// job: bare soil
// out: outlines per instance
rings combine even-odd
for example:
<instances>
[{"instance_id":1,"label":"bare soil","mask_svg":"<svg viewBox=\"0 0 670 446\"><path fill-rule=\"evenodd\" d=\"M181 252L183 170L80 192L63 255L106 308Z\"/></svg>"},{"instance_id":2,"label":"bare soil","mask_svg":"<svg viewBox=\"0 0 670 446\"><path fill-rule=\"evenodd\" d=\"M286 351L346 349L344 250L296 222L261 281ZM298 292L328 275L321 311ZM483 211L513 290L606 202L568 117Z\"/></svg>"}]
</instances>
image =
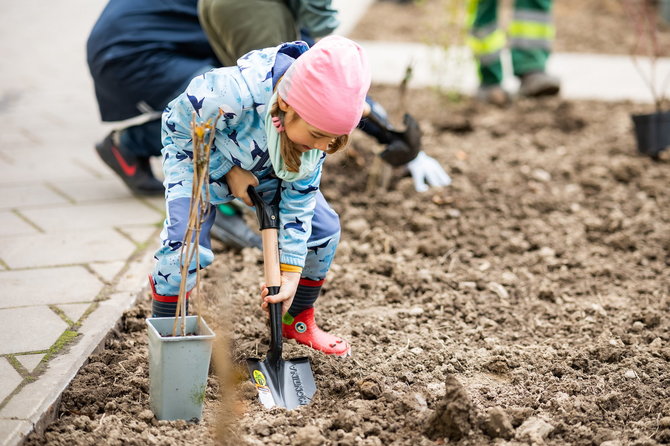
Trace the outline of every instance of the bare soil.
<instances>
[{"instance_id":1,"label":"bare soil","mask_svg":"<svg viewBox=\"0 0 670 446\"><path fill-rule=\"evenodd\" d=\"M241 415L235 423L238 444L331 444L336 445L439 444L450 438L460 444L488 444L500 437L528 444L601 444L609 439L639 446L670 443L670 296L670 206L668 161L655 162L635 153L628 113L637 106L560 100L518 101L507 111L470 102L451 103L429 90L411 93L410 111L422 118L426 151L446 166L454 181L446 191L415 194L410 179L395 171L390 191L366 194L367 170L358 165L373 163L372 142L358 134L350 156L333 156L323 179L323 192L342 218L343 240L318 306L320 324L352 341L354 356L348 359L330 358L288 341L285 356L310 356L319 389L312 404L295 411L263 410L250 383L240 378L235 386L242 396L234 409ZM149 408L146 333L147 299L124 316L124 328L79 373L61 399L60 417L43 436L31 435L27 445L142 444L213 444L219 386L211 375L204 420L199 423L156 421ZM256 249L221 253L207 272L204 311L211 325L233 329L232 352L236 359L265 354L269 334L257 302L262 258ZM376 88L373 93L383 103L393 103L397 93L393 88Z\"/></svg>"},{"instance_id":2,"label":"bare soil","mask_svg":"<svg viewBox=\"0 0 670 446\"><path fill-rule=\"evenodd\" d=\"M263 410L245 373L238 368L234 386L238 402L222 402L217 378L212 372L206 394L204 419L200 423L156 421L149 407L146 323L150 303L146 298L124 316L122 329L110 339L105 350L91 358L62 397L58 418L43 435L31 434L26 445L206 445L219 443L289 445L419 445L442 444L656 445L670 443L670 208L668 151L659 162L636 154L629 113L646 111L644 106L622 103L577 102L558 99L518 100L506 110L469 101L453 102L431 90L411 91L406 100L407 109L419 119L424 131L424 150L447 168L454 181L446 190L417 194L403 170L393 171L390 190L367 193L368 173L379 147L363 134L356 134L350 152L329 158L322 182L323 193L342 219L342 242L317 307L320 326L345 337L354 345L351 359L330 358L288 341L284 357L310 356L319 391L311 404L294 411ZM262 273L260 252L252 248L232 253L215 244L219 256L205 274L205 297L197 307L215 329L232 331L231 351L237 365L243 358L264 356L269 340L265 319L258 306L258 286ZM398 101L397 89L374 87L372 95L391 110ZM226 433L216 438L217 426ZM372 8L398 6L383 3Z\"/></svg>"}]
</instances>

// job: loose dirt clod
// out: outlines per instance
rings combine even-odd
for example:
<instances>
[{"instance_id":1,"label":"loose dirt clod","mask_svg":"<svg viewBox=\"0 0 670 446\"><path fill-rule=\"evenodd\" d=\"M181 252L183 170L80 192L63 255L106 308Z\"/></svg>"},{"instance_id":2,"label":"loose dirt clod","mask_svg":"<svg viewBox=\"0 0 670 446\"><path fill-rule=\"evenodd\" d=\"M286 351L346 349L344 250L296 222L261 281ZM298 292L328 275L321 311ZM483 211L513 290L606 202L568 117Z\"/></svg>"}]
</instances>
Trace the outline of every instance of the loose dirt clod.
<instances>
[{"instance_id":1,"label":"loose dirt clod","mask_svg":"<svg viewBox=\"0 0 670 446\"><path fill-rule=\"evenodd\" d=\"M497 406L487 410L482 422L481 427L485 434L492 438L502 438L508 440L514 436L514 430L509 416L501 407Z\"/></svg>"},{"instance_id":2,"label":"loose dirt clod","mask_svg":"<svg viewBox=\"0 0 670 446\"><path fill-rule=\"evenodd\" d=\"M376 399L380 397L383 391L382 387L378 379L372 378L367 378L358 383L359 390L363 398L371 400Z\"/></svg>"},{"instance_id":3,"label":"loose dirt clod","mask_svg":"<svg viewBox=\"0 0 670 446\"><path fill-rule=\"evenodd\" d=\"M458 440L467 435L473 426L471 422L473 409L471 400L464 387L453 375L448 375L445 381L446 388L444 397L438 404L433 415L429 420L426 432L431 439L446 438L452 440Z\"/></svg>"},{"instance_id":4,"label":"loose dirt clod","mask_svg":"<svg viewBox=\"0 0 670 446\"><path fill-rule=\"evenodd\" d=\"M307 426L302 428L301 428L296 432L295 439L293 444L297 446L319 446L324 444L325 440L318 427L314 426Z\"/></svg>"},{"instance_id":5,"label":"loose dirt clod","mask_svg":"<svg viewBox=\"0 0 670 446\"><path fill-rule=\"evenodd\" d=\"M551 432L555 429L554 426L541 418L537 417L529 417L517 430L516 438L523 441L526 441L532 444L544 444L544 441Z\"/></svg>"}]
</instances>

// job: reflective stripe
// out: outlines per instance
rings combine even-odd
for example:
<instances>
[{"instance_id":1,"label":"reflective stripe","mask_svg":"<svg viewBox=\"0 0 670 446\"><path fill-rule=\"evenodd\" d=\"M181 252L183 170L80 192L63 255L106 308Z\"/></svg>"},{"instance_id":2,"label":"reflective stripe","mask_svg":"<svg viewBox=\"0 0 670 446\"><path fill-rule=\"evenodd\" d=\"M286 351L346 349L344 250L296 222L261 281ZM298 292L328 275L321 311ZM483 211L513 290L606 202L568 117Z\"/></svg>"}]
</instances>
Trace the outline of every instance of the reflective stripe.
<instances>
[{"instance_id":1,"label":"reflective stripe","mask_svg":"<svg viewBox=\"0 0 670 446\"><path fill-rule=\"evenodd\" d=\"M477 28L472 29L470 34L474 37L480 40L484 38L497 30L498 26L496 21L485 26Z\"/></svg>"},{"instance_id":2,"label":"reflective stripe","mask_svg":"<svg viewBox=\"0 0 670 446\"><path fill-rule=\"evenodd\" d=\"M485 65L490 65L491 63L498 62L500 59L501 55L501 51L497 51L495 52L482 55L477 58L480 64Z\"/></svg>"},{"instance_id":3,"label":"reflective stripe","mask_svg":"<svg viewBox=\"0 0 670 446\"><path fill-rule=\"evenodd\" d=\"M532 39L514 38L510 40L510 48L517 49L536 49L551 50L551 41L542 39Z\"/></svg>"},{"instance_id":4,"label":"reflective stripe","mask_svg":"<svg viewBox=\"0 0 670 446\"><path fill-rule=\"evenodd\" d=\"M532 10L527 10L521 9L519 10L515 10L513 16L514 21L543 23L547 23L547 24L552 22L552 17L551 13L542 11Z\"/></svg>"},{"instance_id":5,"label":"reflective stripe","mask_svg":"<svg viewBox=\"0 0 670 446\"><path fill-rule=\"evenodd\" d=\"M513 21L510 25L508 31L510 38L537 39L552 40L555 35L555 28L553 25L547 24L523 21Z\"/></svg>"},{"instance_id":6,"label":"reflective stripe","mask_svg":"<svg viewBox=\"0 0 670 446\"><path fill-rule=\"evenodd\" d=\"M471 36L467 37L467 43L477 57L479 57L485 54L489 54L497 52L504 48L506 40L505 33L501 30L498 29L481 40Z\"/></svg>"},{"instance_id":7,"label":"reflective stripe","mask_svg":"<svg viewBox=\"0 0 670 446\"><path fill-rule=\"evenodd\" d=\"M466 6L466 22L467 28L472 28L476 18L477 10L477 6L480 0L469 0Z\"/></svg>"}]
</instances>

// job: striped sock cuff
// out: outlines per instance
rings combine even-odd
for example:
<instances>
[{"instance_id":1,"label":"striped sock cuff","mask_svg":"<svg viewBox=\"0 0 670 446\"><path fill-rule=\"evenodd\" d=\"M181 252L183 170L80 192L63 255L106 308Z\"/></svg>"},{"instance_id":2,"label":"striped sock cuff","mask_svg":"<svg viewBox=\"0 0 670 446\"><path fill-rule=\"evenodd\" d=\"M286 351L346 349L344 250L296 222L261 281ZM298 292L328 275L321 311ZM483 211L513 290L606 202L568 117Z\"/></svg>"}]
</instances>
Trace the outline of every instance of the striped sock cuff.
<instances>
[{"instance_id":1,"label":"striped sock cuff","mask_svg":"<svg viewBox=\"0 0 670 446\"><path fill-rule=\"evenodd\" d=\"M152 317L175 317L176 312L177 308L177 301L169 302L164 302L159 300L153 299L152 302ZM188 299L186 302L186 313L188 316Z\"/></svg>"},{"instance_id":2,"label":"striped sock cuff","mask_svg":"<svg viewBox=\"0 0 670 446\"><path fill-rule=\"evenodd\" d=\"M301 278L299 282L293 302L288 312L291 316L295 317L303 311L307 309L312 308L319 295L324 280L316 281L304 278Z\"/></svg>"}]
</instances>

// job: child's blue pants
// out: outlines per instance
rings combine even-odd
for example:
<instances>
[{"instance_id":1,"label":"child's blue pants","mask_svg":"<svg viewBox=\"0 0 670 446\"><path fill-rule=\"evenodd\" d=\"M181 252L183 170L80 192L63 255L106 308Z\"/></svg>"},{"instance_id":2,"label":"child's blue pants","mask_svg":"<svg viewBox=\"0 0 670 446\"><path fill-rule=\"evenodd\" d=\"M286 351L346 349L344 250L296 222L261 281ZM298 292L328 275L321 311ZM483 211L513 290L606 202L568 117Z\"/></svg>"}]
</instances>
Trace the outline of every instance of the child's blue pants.
<instances>
[{"instance_id":1,"label":"child's blue pants","mask_svg":"<svg viewBox=\"0 0 670 446\"><path fill-rule=\"evenodd\" d=\"M167 214L161 234L162 246L156 251L155 256L157 262L152 276L157 294L165 296L178 296L180 283L180 260L182 241L187 228L190 198L177 198L166 202ZM339 216L330 207L321 193L317 191L314 215L312 221L312 231L307 243L308 249L304 268L301 277L316 281L324 279L334 257L340 236ZM212 204L207 221L201 226L199 249L200 267L204 268L211 264L214 256L211 249L210 236L210 230L214 221L215 213ZM195 259L191 262L186 287L190 291L195 285Z\"/></svg>"}]
</instances>

